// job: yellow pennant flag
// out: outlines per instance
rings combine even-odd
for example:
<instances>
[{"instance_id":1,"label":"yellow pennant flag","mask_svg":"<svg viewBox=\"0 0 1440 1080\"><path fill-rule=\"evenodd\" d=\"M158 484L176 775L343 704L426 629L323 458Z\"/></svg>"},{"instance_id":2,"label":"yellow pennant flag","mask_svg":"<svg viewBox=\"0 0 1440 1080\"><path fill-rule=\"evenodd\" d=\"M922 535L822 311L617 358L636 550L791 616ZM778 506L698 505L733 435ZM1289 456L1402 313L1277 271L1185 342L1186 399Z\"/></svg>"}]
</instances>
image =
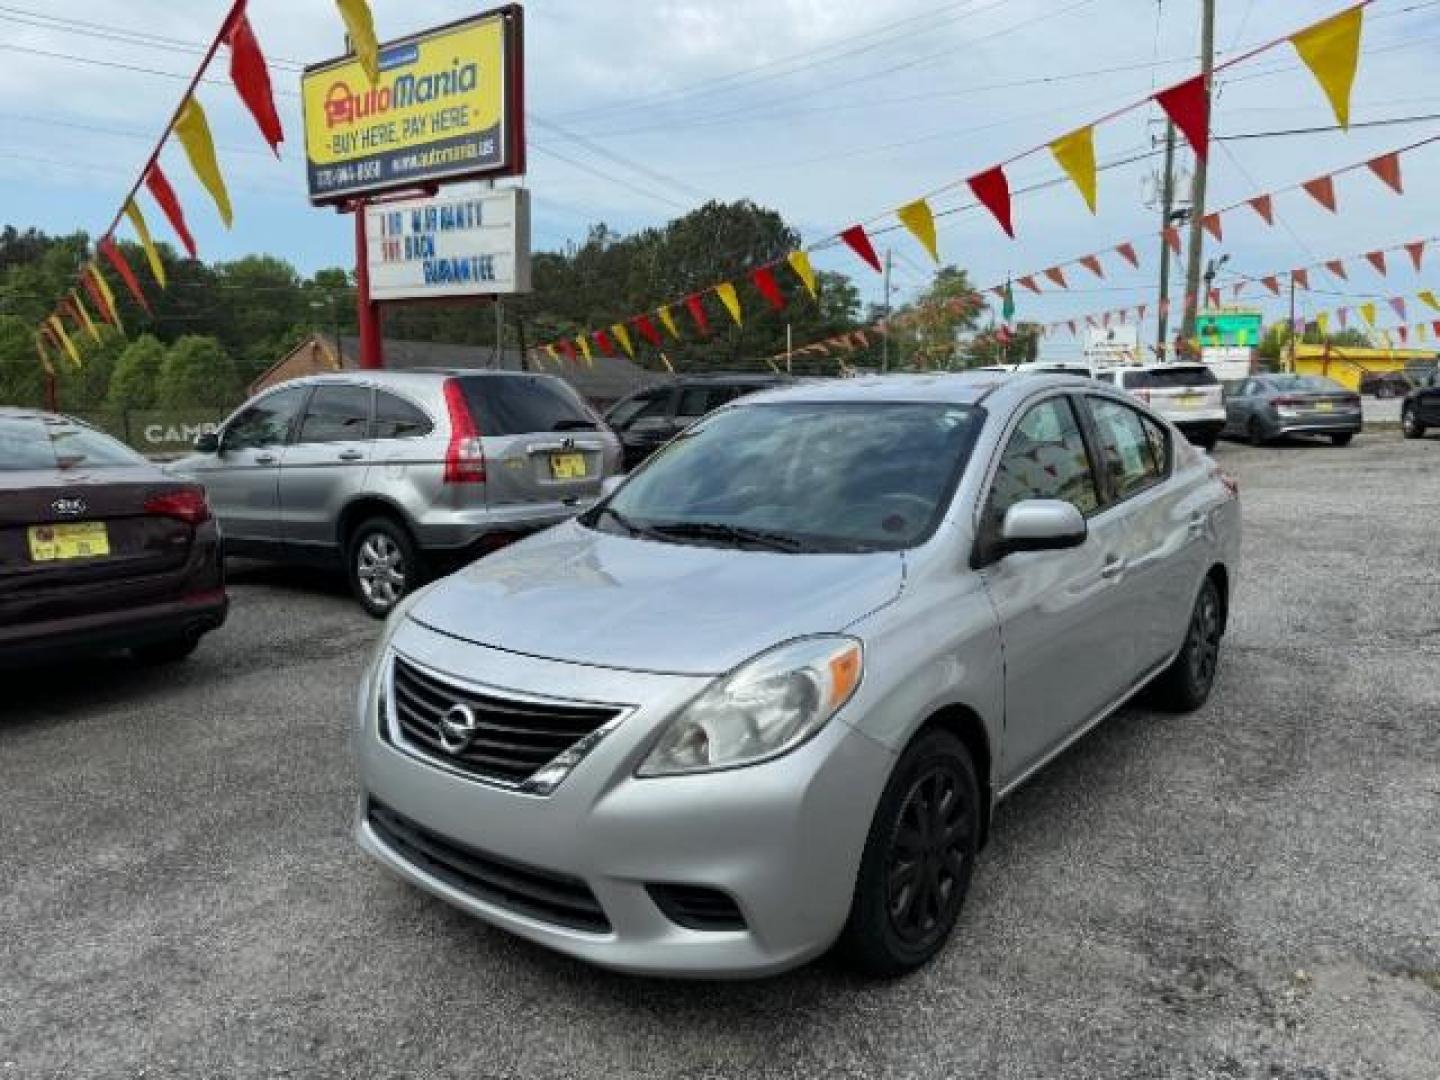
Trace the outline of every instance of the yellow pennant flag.
<instances>
[{"instance_id":1,"label":"yellow pennant flag","mask_svg":"<svg viewBox=\"0 0 1440 1080\"><path fill-rule=\"evenodd\" d=\"M1369 325L1373 328L1375 324L1376 310L1375 303L1368 302L1363 304L1359 305L1359 310L1362 316Z\"/></svg>"},{"instance_id":2,"label":"yellow pennant flag","mask_svg":"<svg viewBox=\"0 0 1440 1080\"><path fill-rule=\"evenodd\" d=\"M73 365L77 368L81 366L81 359L77 349L66 331L62 322L57 315L52 314L47 321L53 333L61 343Z\"/></svg>"},{"instance_id":3,"label":"yellow pennant flag","mask_svg":"<svg viewBox=\"0 0 1440 1080\"><path fill-rule=\"evenodd\" d=\"M931 208L926 200L922 198L901 207L896 211L897 217L920 243L935 262L939 263L936 229Z\"/></svg>"},{"instance_id":4,"label":"yellow pennant flag","mask_svg":"<svg viewBox=\"0 0 1440 1080\"><path fill-rule=\"evenodd\" d=\"M43 335L37 332L35 336L35 341L39 357L43 368L47 374L53 376L55 372L54 368L44 344L44 340Z\"/></svg>"},{"instance_id":5,"label":"yellow pennant flag","mask_svg":"<svg viewBox=\"0 0 1440 1080\"><path fill-rule=\"evenodd\" d=\"M660 354L660 358L666 369L669 373L674 374L675 370L667 355L662 351Z\"/></svg>"},{"instance_id":6,"label":"yellow pennant flag","mask_svg":"<svg viewBox=\"0 0 1440 1080\"><path fill-rule=\"evenodd\" d=\"M549 358L558 365L561 362L556 348L553 344L545 346L545 351Z\"/></svg>"},{"instance_id":7,"label":"yellow pennant flag","mask_svg":"<svg viewBox=\"0 0 1440 1080\"><path fill-rule=\"evenodd\" d=\"M1383 347L1388 350L1393 348L1393 344L1390 333L1387 331L1382 331L1380 336Z\"/></svg>"},{"instance_id":8,"label":"yellow pennant flag","mask_svg":"<svg viewBox=\"0 0 1440 1080\"><path fill-rule=\"evenodd\" d=\"M1321 312L1316 315L1316 322L1322 337L1328 337L1329 331L1329 312Z\"/></svg>"},{"instance_id":9,"label":"yellow pennant flag","mask_svg":"<svg viewBox=\"0 0 1440 1080\"><path fill-rule=\"evenodd\" d=\"M1348 129L1351 92L1357 68L1361 42L1364 8L1363 3L1292 36L1290 40L1302 60L1316 78L1329 101L1340 126Z\"/></svg>"},{"instance_id":10,"label":"yellow pennant flag","mask_svg":"<svg viewBox=\"0 0 1440 1080\"><path fill-rule=\"evenodd\" d=\"M193 169L214 200L222 220L228 229L232 223L232 211L227 189L218 167L213 141L205 113L196 99L191 97L185 101L175 122L174 130L184 147Z\"/></svg>"},{"instance_id":11,"label":"yellow pennant flag","mask_svg":"<svg viewBox=\"0 0 1440 1080\"><path fill-rule=\"evenodd\" d=\"M663 326L673 339L679 340L680 336L672 314L668 305L660 307L656 312Z\"/></svg>"},{"instance_id":12,"label":"yellow pennant flag","mask_svg":"<svg viewBox=\"0 0 1440 1080\"><path fill-rule=\"evenodd\" d=\"M1049 143L1049 148L1058 163L1080 192L1092 214L1097 210L1097 170L1092 126L1086 126Z\"/></svg>"},{"instance_id":13,"label":"yellow pennant flag","mask_svg":"<svg viewBox=\"0 0 1440 1080\"><path fill-rule=\"evenodd\" d=\"M627 328L621 323L611 325L611 332L628 356L633 360L635 355L631 339Z\"/></svg>"},{"instance_id":14,"label":"yellow pennant flag","mask_svg":"<svg viewBox=\"0 0 1440 1080\"><path fill-rule=\"evenodd\" d=\"M714 290L719 297L729 314L737 325L743 325L741 303L734 285L728 282L715 285Z\"/></svg>"},{"instance_id":15,"label":"yellow pennant flag","mask_svg":"<svg viewBox=\"0 0 1440 1080\"><path fill-rule=\"evenodd\" d=\"M132 199L127 202L124 211L141 242L153 275L163 289L167 283L164 267L154 243L143 215L137 203Z\"/></svg>"},{"instance_id":16,"label":"yellow pennant flag","mask_svg":"<svg viewBox=\"0 0 1440 1080\"><path fill-rule=\"evenodd\" d=\"M587 333L587 335L579 336L576 340L578 347L587 365L593 368L593 360Z\"/></svg>"},{"instance_id":17,"label":"yellow pennant flag","mask_svg":"<svg viewBox=\"0 0 1440 1080\"><path fill-rule=\"evenodd\" d=\"M98 263L92 261L89 268L90 276L106 305L112 320L117 329L124 333L124 329L113 293L100 270Z\"/></svg>"},{"instance_id":18,"label":"yellow pennant flag","mask_svg":"<svg viewBox=\"0 0 1440 1080\"><path fill-rule=\"evenodd\" d=\"M1420 323L1415 326L1416 338L1420 341L1427 341L1427 329L1425 323Z\"/></svg>"},{"instance_id":19,"label":"yellow pennant flag","mask_svg":"<svg viewBox=\"0 0 1440 1080\"><path fill-rule=\"evenodd\" d=\"M379 78L378 44L372 15L366 0L335 0L350 38L352 47L363 68L370 83L374 84Z\"/></svg>"},{"instance_id":20,"label":"yellow pennant flag","mask_svg":"<svg viewBox=\"0 0 1440 1080\"><path fill-rule=\"evenodd\" d=\"M787 256L787 262L795 273L800 279L813 299L817 299L817 289L816 278L808 254L802 250L791 251Z\"/></svg>"},{"instance_id":21,"label":"yellow pennant flag","mask_svg":"<svg viewBox=\"0 0 1440 1080\"><path fill-rule=\"evenodd\" d=\"M1435 293L1429 290L1418 292L1417 296L1420 300L1433 309L1440 310L1440 300L1437 300Z\"/></svg>"},{"instance_id":22,"label":"yellow pennant flag","mask_svg":"<svg viewBox=\"0 0 1440 1080\"><path fill-rule=\"evenodd\" d=\"M75 309L79 314L88 334L98 343L102 340L98 330L81 298L76 292L72 291L69 297Z\"/></svg>"}]
</instances>

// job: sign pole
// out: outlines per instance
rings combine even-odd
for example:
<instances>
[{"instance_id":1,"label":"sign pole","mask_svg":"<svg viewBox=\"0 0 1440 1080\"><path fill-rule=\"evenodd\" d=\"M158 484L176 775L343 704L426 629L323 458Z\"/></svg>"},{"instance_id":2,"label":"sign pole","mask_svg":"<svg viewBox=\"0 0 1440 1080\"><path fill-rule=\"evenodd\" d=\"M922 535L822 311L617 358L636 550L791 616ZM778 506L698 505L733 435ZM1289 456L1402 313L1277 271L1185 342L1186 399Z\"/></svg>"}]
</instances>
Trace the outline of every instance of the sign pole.
<instances>
[{"instance_id":1,"label":"sign pole","mask_svg":"<svg viewBox=\"0 0 1440 1080\"><path fill-rule=\"evenodd\" d=\"M359 336L359 368L364 369L383 369L383 359L380 305L371 299L369 280L366 205L362 199L352 204L355 221L357 303L357 321Z\"/></svg>"}]
</instances>

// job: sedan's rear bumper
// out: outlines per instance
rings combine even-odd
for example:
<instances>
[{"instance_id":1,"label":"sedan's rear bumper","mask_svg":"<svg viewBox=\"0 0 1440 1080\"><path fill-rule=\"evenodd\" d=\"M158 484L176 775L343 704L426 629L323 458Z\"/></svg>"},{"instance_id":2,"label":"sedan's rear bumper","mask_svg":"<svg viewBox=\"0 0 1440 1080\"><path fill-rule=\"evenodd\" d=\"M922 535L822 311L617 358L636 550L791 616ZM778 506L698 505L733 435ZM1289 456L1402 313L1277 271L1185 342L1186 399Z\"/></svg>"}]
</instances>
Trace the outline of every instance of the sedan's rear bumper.
<instances>
[{"instance_id":1,"label":"sedan's rear bumper","mask_svg":"<svg viewBox=\"0 0 1440 1080\"><path fill-rule=\"evenodd\" d=\"M1307 434L1359 434L1363 425L1361 413L1353 413L1341 413L1330 416L1306 416L1302 418L1294 418L1280 417L1276 425L1276 432L1280 435Z\"/></svg>"},{"instance_id":2,"label":"sedan's rear bumper","mask_svg":"<svg viewBox=\"0 0 1440 1080\"><path fill-rule=\"evenodd\" d=\"M0 668L67 659L77 656L138 647L189 635L201 635L222 626L228 614L228 599L224 590L220 588L169 601L146 606L88 614L0 628Z\"/></svg>"}]
</instances>

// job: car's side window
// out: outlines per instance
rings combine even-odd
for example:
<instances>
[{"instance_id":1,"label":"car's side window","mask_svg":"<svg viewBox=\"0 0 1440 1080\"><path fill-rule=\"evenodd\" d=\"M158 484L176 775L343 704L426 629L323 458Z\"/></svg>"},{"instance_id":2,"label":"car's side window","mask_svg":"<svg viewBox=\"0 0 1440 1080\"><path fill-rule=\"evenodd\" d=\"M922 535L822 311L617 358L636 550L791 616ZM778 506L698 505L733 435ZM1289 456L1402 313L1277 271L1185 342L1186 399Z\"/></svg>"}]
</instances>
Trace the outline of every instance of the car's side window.
<instances>
[{"instance_id":1,"label":"car's side window","mask_svg":"<svg viewBox=\"0 0 1440 1080\"><path fill-rule=\"evenodd\" d=\"M722 386L697 386L684 389L680 395L676 411L677 419L692 420L707 414L732 399L736 394L735 388Z\"/></svg>"},{"instance_id":2,"label":"car's side window","mask_svg":"<svg viewBox=\"0 0 1440 1080\"><path fill-rule=\"evenodd\" d=\"M1116 501L1125 499L1161 480L1168 465L1168 447L1163 432L1157 432L1161 443L1161 454L1157 457L1151 435L1147 430L1148 421L1136 410L1108 398L1090 397L1088 403L1095 429L1101 468L1108 479L1112 497Z\"/></svg>"},{"instance_id":3,"label":"car's side window","mask_svg":"<svg viewBox=\"0 0 1440 1080\"><path fill-rule=\"evenodd\" d=\"M990 527L997 530L1010 506L1027 499L1059 499L1075 505L1082 513L1089 514L1099 507L1099 496L1096 480L1077 418L1069 398L1057 395L1030 408L1012 433L1003 452L993 481L986 513Z\"/></svg>"},{"instance_id":4,"label":"car's side window","mask_svg":"<svg viewBox=\"0 0 1440 1080\"><path fill-rule=\"evenodd\" d=\"M369 387L348 385L322 384L314 392L307 407L297 442L307 444L365 440L368 436L372 395Z\"/></svg>"},{"instance_id":5,"label":"car's side window","mask_svg":"<svg viewBox=\"0 0 1440 1080\"><path fill-rule=\"evenodd\" d=\"M399 396L377 389L376 394L374 421L372 427L372 437L378 439L395 439L419 437L430 433L433 429L432 420L420 409Z\"/></svg>"},{"instance_id":6,"label":"car's side window","mask_svg":"<svg viewBox=\"0 0 1440 1080\"><path fill-rule=\"evenodd\" d=\"M223 446L226 451L282 445L287 441L290 429L304 402L307 390L302 386L271 393L241 412L226 428L223 438Z\"/></svg>"}]
</instances>

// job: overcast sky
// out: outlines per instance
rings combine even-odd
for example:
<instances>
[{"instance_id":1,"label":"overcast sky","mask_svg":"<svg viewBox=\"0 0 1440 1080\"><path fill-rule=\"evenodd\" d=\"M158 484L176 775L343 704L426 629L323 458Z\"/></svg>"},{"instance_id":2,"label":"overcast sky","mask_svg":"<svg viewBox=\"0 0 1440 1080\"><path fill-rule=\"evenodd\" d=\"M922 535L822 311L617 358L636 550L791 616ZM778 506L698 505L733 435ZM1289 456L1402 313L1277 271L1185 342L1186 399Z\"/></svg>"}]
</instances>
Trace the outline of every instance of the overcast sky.
<instances>
[{"instance_id":1,"label":"overcast sky","mask_svg":"<svg viewBox=\"0 0 1440 1080\"><path fill-rule=\"evenodd\" d=\"M1197 70L1198 0L651 0L536 0L525 9L535 247L558 248L598 220L623 230L665 221L707 197L747 198L778 210L810 240L883 212L1078 126ZM3 0L0 11L0 221L58 232L105 227L230 0ZM228 84L223 56L202 91L235 203L235 229L227 234L174 146L163 156L206 258L268 251L307 270L354 261L348 219L309 207L304 195L297 66L336 54L344 33L331 0L250 0L251 21L272 68L288 138L282 162L275 162ZM1112 257L1106 282L1072 271L1070 291L1039 298L1017 293L1020 318L1044 320L1153 300L1157 242L1151 200L1157 157L1103 172L1096 217L1065 184L1016 198L1014 242L983 212L962 211L941 219L941 257L967 268L980 286L1138 238L1144 271L1121 273ZM1406 196L1395 197L1364 171L1338 181L1340 214L1328 214L1299 192L1278 197L1274 229L1240 212L1226 218L1223 250L1241 272L1260 274L1440 233L1430 211L1440 193L1440 142L1404 157ZM1440 1L1376 0L1369 10L1352 117L1357 123L1440 112L1440 93L1428 85L1440 53ZM1210 206L1223 205L1440 134L1440 120L1220 143L1212 157ZM1316 85L1286 45L1222 73L1213 127L1222 136L1326 125L1334 121ZM1341 9L1343 0L1219 0L1217 43L1223 59ZM1351 294L1302 296L1304 311L1440 285L1440 273L1413 274L1402 258L1385 281L1358 265L1346 287L1317 273L1312 285ZM455 0L371 0L381 40L472 14L476 6ZM1101 161L1145 153L1158 129L1144 109L1098 128ZM897 231L876 239L894 248L897 299L911 296L929 279L928 255ZM820 265L852 272L873 298L877 276L838 248L816 258ZM1012 168L1015 188L1060 175L1046 155ZM970 201L959 187L934 200L937 211ZM153 35L153 45L116 39L115 30Z\"/></svg>"}]
</instances>

